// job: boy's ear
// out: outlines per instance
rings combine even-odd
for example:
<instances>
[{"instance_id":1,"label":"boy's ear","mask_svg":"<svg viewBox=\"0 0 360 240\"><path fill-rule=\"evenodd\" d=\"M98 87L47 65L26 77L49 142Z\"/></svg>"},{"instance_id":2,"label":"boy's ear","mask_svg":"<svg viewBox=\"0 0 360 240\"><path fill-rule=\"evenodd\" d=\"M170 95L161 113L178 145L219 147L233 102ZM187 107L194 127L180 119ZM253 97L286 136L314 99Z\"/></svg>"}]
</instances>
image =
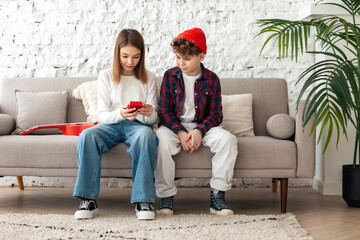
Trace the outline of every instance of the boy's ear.
<instances>
[{"instance_id":1,"label":"boy's ear","mask_svg":"<svg viewBox=\"0 0 360 240\"><path fill-rule=\"evenodd\" d=\"M203 52L201 52L200 55L200 61L203 61L205 57L205 53Z\"/></svg>"}]
</instances>

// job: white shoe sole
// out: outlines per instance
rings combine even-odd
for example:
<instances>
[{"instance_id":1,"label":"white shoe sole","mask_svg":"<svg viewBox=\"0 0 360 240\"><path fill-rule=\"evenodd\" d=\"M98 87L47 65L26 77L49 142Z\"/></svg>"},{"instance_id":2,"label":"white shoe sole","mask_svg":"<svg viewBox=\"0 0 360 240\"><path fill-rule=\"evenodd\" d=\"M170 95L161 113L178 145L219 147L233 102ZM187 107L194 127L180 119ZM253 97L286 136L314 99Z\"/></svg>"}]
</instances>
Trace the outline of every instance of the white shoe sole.
<instances>
[{"instance_id":1,"label":"white shoe sole","mask_svg":"<svg viewBox=\"0 0 360 240\"><path fill-rule=\"evenodd\" d=\"M173 215L173 210L167 209L160 209L162 210L157 210L157 214L160 215Z\"/></svg>"},{"instance_id":2,"label":"white shoe sole","mask_svg":"<svg viewBox=\"0 0 360 240\"><path fill-rule=\"evenodd\" d=\"M98 210L99 209L94 209L93 211L81 210L76 211L75 214L75 219L88 219L93 218L96 214L97 216Z\"/></svg>"},{"instance_id":3,"label":"white shoe sole","mask_svg":"<svg viewBox=\"0 0 360 240\"><path fill-rule=\"evenodd\" d=\"M154 220L155 218L155 213L152 211L140 211L136 212L136 215L139 220Z\"/></svg>"},{"instance_id":4,"label":"white shoe sole","mask_svg":"<svg viewBox=\"0 0 360 240\"><path fill-rule=\"evenodd\" d=\"M221 216L226 216L233 215L234 213L232 210L228 209L224 209L220 211L216 211L215 209L211 208L210 209L210 213L215 214Z\"/></svg>"}]
</instances>

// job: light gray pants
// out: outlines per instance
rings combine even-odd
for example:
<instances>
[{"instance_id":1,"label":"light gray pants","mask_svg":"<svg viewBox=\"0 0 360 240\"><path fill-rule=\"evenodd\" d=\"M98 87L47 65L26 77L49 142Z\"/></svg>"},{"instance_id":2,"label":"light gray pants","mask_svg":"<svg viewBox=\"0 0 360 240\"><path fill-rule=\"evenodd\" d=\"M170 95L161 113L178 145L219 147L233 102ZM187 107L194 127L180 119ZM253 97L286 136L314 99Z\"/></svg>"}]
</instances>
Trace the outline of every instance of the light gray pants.
<instances>
[{"instance_id":1,"label":"light gray pants","mask_svg":"<svg viewBox=\"0 0 360 240\"><path fill-rule=\"evenodd\" d=\"M231 189L231 183L233 176L233 171L238 151L237 140L235 136L221 127L212 127L205 135L202 140L203 145L210 148L210 150L214 155L212 159L212 177L210 181L210 186L214 189L225 191ZM171 130L164 126L162 126L155 132L159 139L157 161L155 171L155 175L156 195L161 198L166 197L173 196L178 192L174 184L175 174L175 162L172 157L180 152L182 148L179 137ZM196 127L197 123L182 123L189 132Z\"/></svg>"}]
</instances>

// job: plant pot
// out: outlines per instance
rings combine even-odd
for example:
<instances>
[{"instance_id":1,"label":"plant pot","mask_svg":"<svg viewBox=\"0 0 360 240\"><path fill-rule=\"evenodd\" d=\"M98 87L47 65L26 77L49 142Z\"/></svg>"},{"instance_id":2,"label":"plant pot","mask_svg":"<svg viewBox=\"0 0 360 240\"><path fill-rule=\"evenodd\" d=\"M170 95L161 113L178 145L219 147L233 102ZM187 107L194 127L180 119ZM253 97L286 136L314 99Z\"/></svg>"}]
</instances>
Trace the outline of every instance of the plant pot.
<instances>
[{"instance_id":1,"label":"plant pot","mask_svg":"<svg viewBox=\"0 0 360 240\"><path fill-rule=\"evenodd\" d=\"M347 165L343 165L342 167L343 171L342 192L342 196L345 201L349 207L360 207L360 169L358 164L354 169L352 164L350 165L351 164Z\"/></svg>"}]
</instances>

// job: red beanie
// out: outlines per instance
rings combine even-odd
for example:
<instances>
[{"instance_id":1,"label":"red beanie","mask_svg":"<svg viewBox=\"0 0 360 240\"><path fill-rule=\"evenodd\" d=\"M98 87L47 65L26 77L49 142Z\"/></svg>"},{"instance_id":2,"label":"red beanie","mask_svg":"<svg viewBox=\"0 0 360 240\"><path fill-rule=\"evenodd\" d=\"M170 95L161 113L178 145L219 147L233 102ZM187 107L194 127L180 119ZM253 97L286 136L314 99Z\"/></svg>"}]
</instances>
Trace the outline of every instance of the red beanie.
<instances>
[{"instance_id":1,"label":"red beanie","mask_svg":"<svg viewBox=\"0 0 360 240\"><path fill-rule=\"evenodd\" d=\"M193 42L200 50L206 54L207 47L206 42L206 38L204 32L199 28L194 28L186 30L178 35L177 38L182 38L189 41Z\"/></svg>"}]
</instances>

